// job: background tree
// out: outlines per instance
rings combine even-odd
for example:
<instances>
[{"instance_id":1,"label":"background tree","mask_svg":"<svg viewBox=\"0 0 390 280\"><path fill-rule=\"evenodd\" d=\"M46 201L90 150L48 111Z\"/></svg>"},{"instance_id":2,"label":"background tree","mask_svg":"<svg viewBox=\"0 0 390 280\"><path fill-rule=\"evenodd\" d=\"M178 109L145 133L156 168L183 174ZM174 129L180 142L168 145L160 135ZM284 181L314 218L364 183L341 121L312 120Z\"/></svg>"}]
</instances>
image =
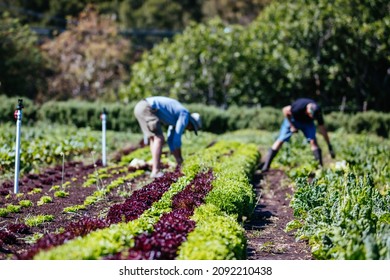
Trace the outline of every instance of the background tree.
<instances>
[{"instance_id":1,"label":"background tree","mask_svg":"<svg viewBox=\"0 0 390 280\"><path fill-rule=\"evenodd\" d=\"M136 0L125 0L121 2L119 14L122 25L127 28L144 29L158 29L181 30L192 20L199 22L202 18L201 11L201 1L183 1L175 0L171 1L153 0L142 1Z\"/></svg>"},{"instance_id":2,"label":"background tree","mask_svg":"<svg viewBox=\"0 0 390 280\"><path fill-rule=\"evenodd\" d=\"M129 41L118 35L118 30L115 22L111 17L105 16L99 16L93 6L88 6L80 15L76 21L71 21L68 25L68 29L53 40L48 41L42 45L42 49L51 63L51 68L54 73L48 80L48 94L40 97L43 100L64 100L70 98L77 98L87 100L94 100L98 98L109 100L116 100L116 90L122 82L128 80L128 71L126 68L127 59L130 52L130 45Z\"/></svg>"},{"instance_id":3,"label":"background tree","mask_svg":"<svg viewBox=\"0 0 390 280\"><path fill-rule=\"evenodd\" d=\"M205 24L192 24L181 34L177 35L172 42L167 40L156 46L142 57L141 61L133 65L131 82L129 86L122 89L121 94L129 102L150 95L168 95L178 99L183 102L196 102L222 106L226 106L232 103L231 97L235 94L227 91L234 90L234 86L241 78L234 75L236 65L240 59L240 50L241 46L239 36L243 30L242 25L228 26L218 19L214 19Z\"/></svg>"},{"instance_id":4,"label":"background tree","mask_svg":"<svg viewBox=\"0 0 390 280\"><path fill-rule=\"evenodd\" d=\"M70 17L76 18L88 4L93 4L99 8L103 12L110 15L117 14L118 8L119 8L118 1L96 0L58 0L54 1L38 0L0 0L0 10L8 11L12 15L19 18L23 23L27 23L32 26L52 27L61 30L65 29L67 26L67 18Z\"/></svg>"},{"instance_id":5,"label":"background tree","mask_svg":"<svg viewBox=\"0 0 390 280\"><path fill-rule=\"evenodd\" d=\"M282 46L290 48L298 52L306 51L306 56L300 56L298 60L301 65L300 70L287 72L289 80L282 83L282 89L275 92L270 104L277 104L281 97L290 99L300 95L308 95L314 97L333 109L337 109L345 95L348 107L354 110L362 110L366 101L369 108L375 108L381 110L390 110L389 105L383 102L390 91L389 71L390 67L390 46L389 42L390 26L390 5L388 1L379 0L367 1L343 0L325 1L321 0L313 1L298 0L293 3L284 0L279 3L272 3L250 26L248 43L253 59L260 49L263 53L257 63L265 56L275 54L274 50ZM297 65L291 59L286 59L285 66L294 69ZM263 74L258 77L263 81ZM260 81L260 87L264 82ZM249 76L255 75L256 71Z\"/></svg>"},{"instance_id":6,"label":"background tree","mask_svg":"<svg viewBox=\"0 0 390 280\"><path fill-rule=\"evenodd\" d=\"M390 111L390 105L386 100L390 91L390 5L389 1L377 0L366 2L351 0L316 1L298 0L293 2L281 0L274 1L245 29L221 22L217 24L210 23L191 26L181 34L177 35L171 43L166 42L144 55L142 60L133 66L133 77L129 86L121 93L130 100L135 97L157 94L164 94L174 96L188 102L204 102L221 106L259 104L266 106L284 106L299 96L309 96L318 100L329 109L336 110L345 96L348 109L361 111L365 108Z\"/></svg>"},{"instance_id":7,"label":"background tree","mask_svg":"<svg viewBox=\"0 0 390 280\"><path fill-rule=\"evenodd\" d=\"M202 7L203 21L206 21L215 17L221 18L224 22L232 24L236 24L247 25L253 21L259 14L272 0L204 0Z\"/></svg>"},{"instance_id":8,"label":"background tree","mask_svg":"<svg viewBox=\"0 0 390 280\"><path fill-rule=\"evenodd\" d=\"M0 10L7 10L17 17L24 23L28 23L35 26L38 25L46 27L55 27L62 29L66 28L67 17L77 17L87 4L94 4L101 14L117 15L121 28L137 28L141 29L154 28L182 30L192 21L200 23L208 20L217 16L227 23L237 23L246 24L252 21L266 5L273 0L172 0L168 1L164 0L116 0L112 1L104 0L58 0L54 1L36 0L0 0Z\"/></svg>"},{"instance_id":9,"label":"background tree","mask_svg":"<svg viewBox=\"0 0 390 280\"><path fill-rule=\"evenodd\" d=\"M27 25L22 25L18 19L9 18L8 14L3 14L0 18L0 92L10 96L24 96L33 99L44 86L45 61L37 45L37 37L35 33L31 31Z\"/></svg>"}]
</instances>

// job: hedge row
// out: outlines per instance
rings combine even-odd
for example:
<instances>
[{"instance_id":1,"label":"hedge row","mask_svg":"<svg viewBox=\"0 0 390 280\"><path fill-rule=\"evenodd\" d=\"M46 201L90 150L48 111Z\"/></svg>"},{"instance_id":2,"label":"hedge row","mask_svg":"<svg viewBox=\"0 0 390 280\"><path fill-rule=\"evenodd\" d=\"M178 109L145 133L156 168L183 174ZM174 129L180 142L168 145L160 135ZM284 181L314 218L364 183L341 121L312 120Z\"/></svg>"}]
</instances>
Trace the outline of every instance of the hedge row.
<instances>
[{"instance_id":1,"label":"hedge row","mask_svg":"<svg viewBox=\"0 0 390 280\"><path fill-rule=\"evenodd\" d=\"M104 107L107 111L107 129L117 131L127 131L139 133L140 129L133 113L135 103L124 104L114 103L107 104L76 101L60 102L51 102L45 103L41 106L35 105L29 99L24 99L23 122L32 123L38 121L47 121L51 123L74 125L77 127L89 127L96 130L101 130L101 123L100 116ZM197 111L202 115L203 125L203 130L215 133L222 133L235 130L248 128L274 131L279 129L283 117L280 109L268 107L260 108L255 108L239 107L233 106L226 110L211 106L206 106L203 104L188 104L187 106L190 111ZM338 129L343 129L347 132L354 133L371 133L388 138L390 135L390 114L372 111L353 114L346 114L338 112L333 112L325 115L325 119L327 127L330 131L334 131ZM18 103L16 98L7 98L0 95L0 119L5 122L9 122L14 121L13 113Z\"/></svg>"}]
</instances>

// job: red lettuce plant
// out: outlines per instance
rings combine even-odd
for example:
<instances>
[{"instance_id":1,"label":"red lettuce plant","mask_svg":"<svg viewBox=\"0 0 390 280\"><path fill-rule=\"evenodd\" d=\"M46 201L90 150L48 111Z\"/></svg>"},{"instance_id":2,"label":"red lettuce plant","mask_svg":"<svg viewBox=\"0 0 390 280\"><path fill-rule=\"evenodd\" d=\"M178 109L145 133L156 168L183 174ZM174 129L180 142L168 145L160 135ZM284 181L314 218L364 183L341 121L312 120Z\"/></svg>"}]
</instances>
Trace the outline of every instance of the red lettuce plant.
<instances>
[{"instance_id":1,"label":"red lettuce plant","mask_svg":"<svg viewBox=\"0 0 390 280\"><path fill-rule=\"evenodd\" d=\"M187 236L195 227L195 222L189 219L196 207L200 206L204 202L204 198L212 187L211 183L214 178L211 169L210 172L198 174L190 184L181 192L175 195L172 200L172 211L168 213L163 214L158 222L154 225L154 229L152 233L143 233L135 238L135 246L124 252L119 253L115 255L107 257L107 259L121 259L168 260L174 259L177 255L177 251L180 245L186 240Z\"/></svg>"},{"instance_id":2,"label":"red lettuce plant","mask_svg":"<svg viewBox=\"0 0 390 280\"><path fill-rule=\"evenodd\" d=\"M136 219L155 202L159 200L166 191L168 190L172 183L176 182L178 178L182 175L179 171L174 172L166 173L163 177L157 178L151 183L141 189L135 191L124 203L120 204L113 205L109 210L107 217L107 221L111 224L120 222L124 221L127 222Z\"/></svg>"},{"instance_id":3,"label":"red lettuce plant","mask_svg":"<svg viewBox=\"0 0 390 280\"><path fill-rule=\"evenodd\" d=\"M16 256L17 259L31 259L41 250L48 249L52 247L60 245L64 243L69 240L73 239L79 236L84 236L89 233L93 231L98 229L107 227L108 225L104 220L95 218L87 217L82 217L79 221L70 223L65 229L64 232L57 234L52 233L46 234L37 241L30 249L25 252L21 254Z\"/></svg>"},{"instance_id":4,"label":"red lettuce plant","mask_svg":"<svg viewBox=\"0 0 390 280\"><path fill-rule=\"evenodd\" d=\"M18 223L16 224L11 224L7 226L8 231L13 232L11 233L27 234L31 233L30 228L30 227L23 223Z\"/></svg>"},{"instance_id":5,"label":"red lettuce plant","mask_svg":"<svg viewBox=\"0 0 390 280\"><path fill-rule=\"evenodd\" d=\"M3 243L8 244L15 244L17 242L17 238L15 234L7 230L0 230L0 239Z\"/></svg>"}]
</instances>

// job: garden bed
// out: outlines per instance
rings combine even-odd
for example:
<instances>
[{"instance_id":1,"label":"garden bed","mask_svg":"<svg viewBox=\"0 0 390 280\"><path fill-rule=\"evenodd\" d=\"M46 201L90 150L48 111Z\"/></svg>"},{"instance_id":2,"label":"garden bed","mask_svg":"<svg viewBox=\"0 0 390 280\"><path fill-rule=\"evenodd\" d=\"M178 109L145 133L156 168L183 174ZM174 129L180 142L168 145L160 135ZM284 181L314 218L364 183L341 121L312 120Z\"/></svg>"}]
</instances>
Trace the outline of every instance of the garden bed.
<instances>
[{"instance_id":1,"label":"garden bed","mask_svg":"<svg viewBox=\"0 0 390 280\"><path fill-rule=\"evenodd\" d=\"M16 195L5 191L11 187L7 182L2 185L3 195L0 205L4 211L1 227L2 239L0 258L5 259L23 259L36 258L47 259L58 258L62 259L95 258L127 258L130 253L124 253L139 243L144 235L153 238L162 230L158 223L167 224L164 220L182 217L182 223L192 225L176 245L176 249L187 243L183 250L172 251L169 256L185 259L205 259L245 258L245 241L242 227L236 222L249 215L253 209L253 192L248 182L248 176L257 162L256 147L229 143L225 143L202 151L188 160L182 174L179 169L173 173L166 173L164 177L151 181L145 173L149 166L128 167L131 156L124 156L118 164L108 168L97 165L87 166L77 162L49 169L38 175L29 175L21 179L21 193ZM204 244L203 236L211 235L208 231L213 220L222 225L217 232L212 234L216 248L209 255L194 253L194 248L203 248ZM205 192L200 191L206 186L201 176L202 172L214 180ZM29 218L44 214L45 220L31 224ZM95 248L96 244L101 242L102 238L108 247ZM198 192L193 192L192 188L198 188L203 197L196 199ZM51 195L58 192L66 193L66 196L59 197ZM142 155L146 152L139 148L133 154ZM78 256L78 245L86 250ZM227 243L220 252L220 243ZM143 256L148 258L157 254L147 254ZM144 207L143 202L152 199ZM70 255L67 248L75 254ZM162 254L164 260L168 255ZM25 205L27 200L31 205ZM49 197L49 201L42 201ZM109 237L106 241L103 236Z\"/></svg>"}]
</instances>

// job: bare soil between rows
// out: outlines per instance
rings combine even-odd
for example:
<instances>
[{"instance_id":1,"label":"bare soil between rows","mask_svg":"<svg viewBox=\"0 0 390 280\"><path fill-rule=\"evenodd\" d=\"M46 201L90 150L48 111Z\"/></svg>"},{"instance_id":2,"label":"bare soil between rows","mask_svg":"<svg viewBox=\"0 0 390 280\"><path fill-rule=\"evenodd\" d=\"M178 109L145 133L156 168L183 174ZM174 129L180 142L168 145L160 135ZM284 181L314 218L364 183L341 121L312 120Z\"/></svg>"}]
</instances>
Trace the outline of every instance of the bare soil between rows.
<instances>
[{"instance_id":1,"label":"bare soil between rows","mask_svg":"<svg viewBox=\"0 0 390 280\"><path fill-rule=\"evenodd\" d=\"M289 205L293 192L291 184L286 174L281 170L271 170L264 174L259 170L255 172L253 179L253 186L258 198L258 202L255 208L253 215L250 220L245 224L246 234L248 240L247 255L247 260L309 260L313 259L309 245L304 241L297 241L293 232L285 232L285 228L288 222L294 219L292 208Z\"/></svg>"}]
</instances>

